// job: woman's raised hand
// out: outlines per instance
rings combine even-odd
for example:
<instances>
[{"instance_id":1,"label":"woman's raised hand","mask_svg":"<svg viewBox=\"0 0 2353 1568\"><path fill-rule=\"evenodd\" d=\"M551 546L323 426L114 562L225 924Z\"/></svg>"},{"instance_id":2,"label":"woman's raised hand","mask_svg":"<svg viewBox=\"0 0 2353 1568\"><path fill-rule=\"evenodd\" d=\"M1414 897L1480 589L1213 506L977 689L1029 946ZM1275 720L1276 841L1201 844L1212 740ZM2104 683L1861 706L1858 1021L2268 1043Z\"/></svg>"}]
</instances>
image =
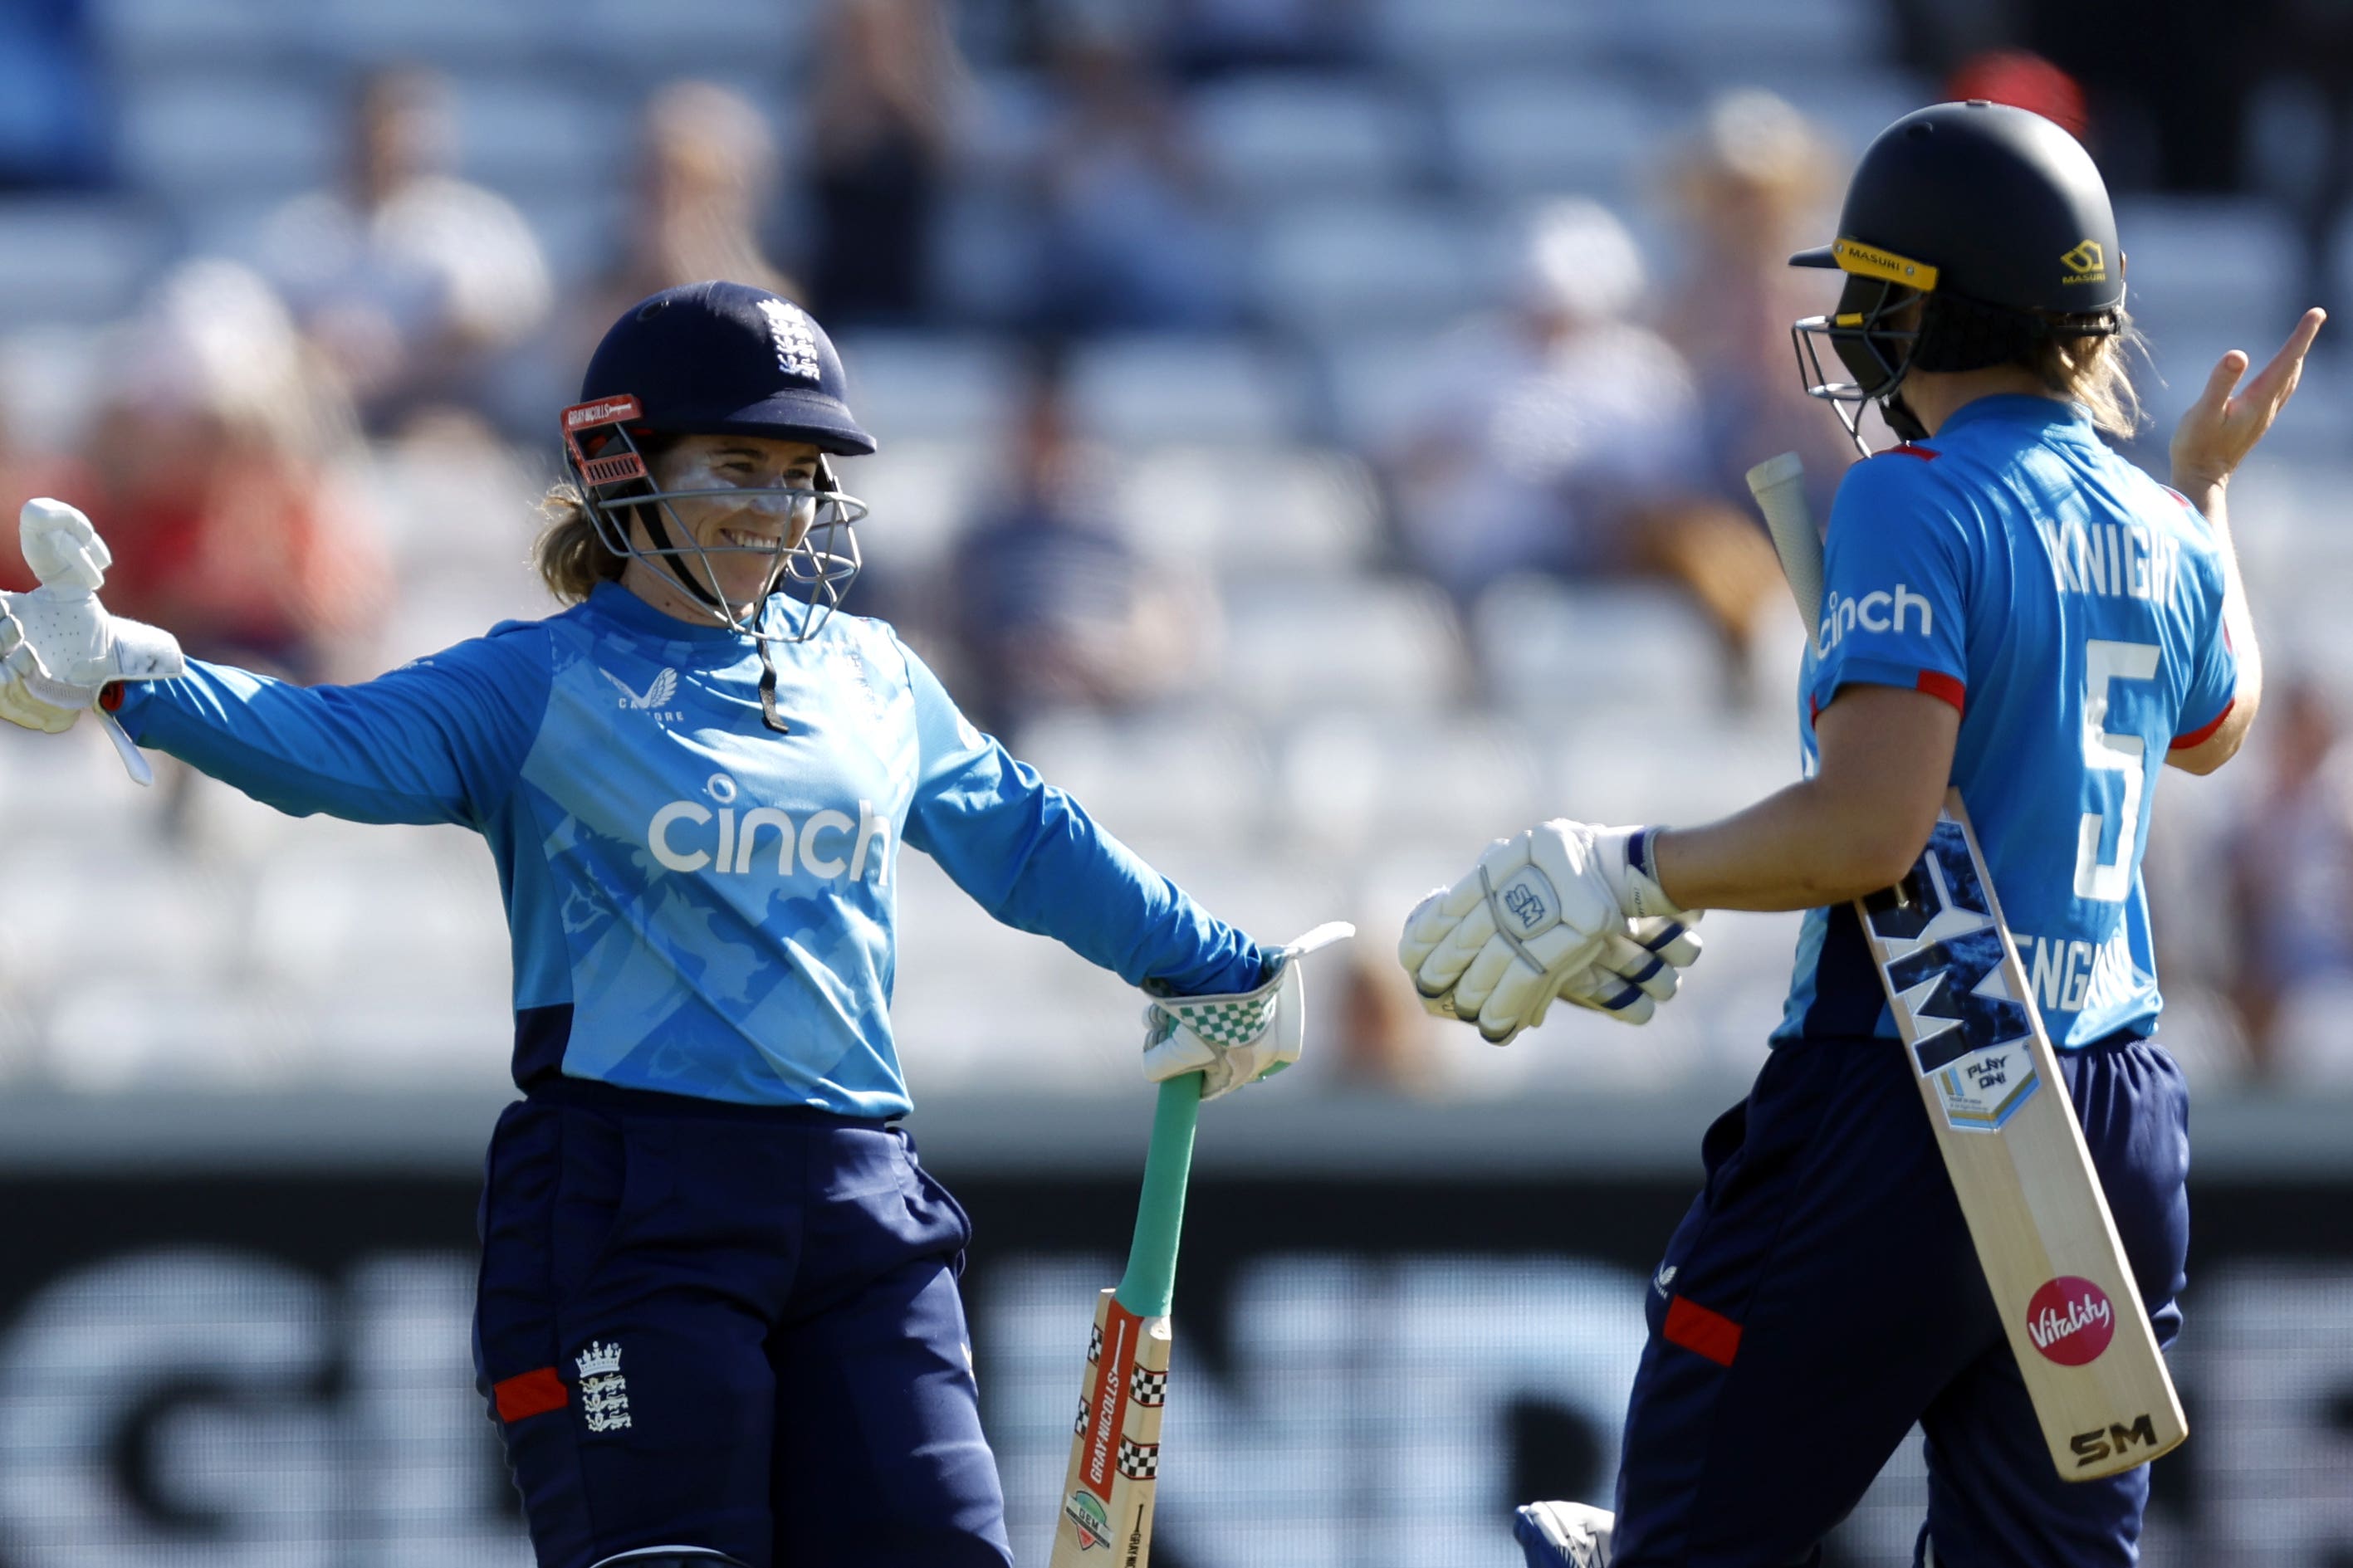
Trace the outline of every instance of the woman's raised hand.
<instances>
[{"instance_id":1,"label":"woman's raised hand","mask_svg":"<svg viewBox=\"0 0 2353 1568\"><path fill-rule=\"evenodd\" d=\"M2200 399L2180 417L2168 446L2175 488L2189 492L2222 484L2263 436L2297 385L2306 356L2327 316L2324 310L2307 309L2273 360L2242 388L2239 384L2252 360L2243 351L2232 350L2217 363Z\"/></svg>"}]
</instances>

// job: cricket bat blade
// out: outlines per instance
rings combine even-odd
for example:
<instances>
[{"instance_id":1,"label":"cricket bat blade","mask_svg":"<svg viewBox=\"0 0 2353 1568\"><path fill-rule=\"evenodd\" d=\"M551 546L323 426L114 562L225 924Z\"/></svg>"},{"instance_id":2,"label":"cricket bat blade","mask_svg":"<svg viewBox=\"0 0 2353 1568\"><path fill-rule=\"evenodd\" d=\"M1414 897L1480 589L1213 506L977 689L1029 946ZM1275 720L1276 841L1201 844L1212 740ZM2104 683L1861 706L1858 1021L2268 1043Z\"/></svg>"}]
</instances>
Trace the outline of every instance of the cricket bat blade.
<instances>
[{"instance_id":1,"label":"cricket bat blade","mask_svg":"<svg viewBox=\"0 0 2353 1568\"><path fill-rule=\"evenodd\" d=\"M1141 1318L1120 1305L1113 1289L1100 1295L1050 1560L1050 1568L1074 1568L1099 1563L1110 1568L1147 1568L1160 1449L1160 1431L1172 1338L1168 1317Z\"/></svg>"}]
</instances>

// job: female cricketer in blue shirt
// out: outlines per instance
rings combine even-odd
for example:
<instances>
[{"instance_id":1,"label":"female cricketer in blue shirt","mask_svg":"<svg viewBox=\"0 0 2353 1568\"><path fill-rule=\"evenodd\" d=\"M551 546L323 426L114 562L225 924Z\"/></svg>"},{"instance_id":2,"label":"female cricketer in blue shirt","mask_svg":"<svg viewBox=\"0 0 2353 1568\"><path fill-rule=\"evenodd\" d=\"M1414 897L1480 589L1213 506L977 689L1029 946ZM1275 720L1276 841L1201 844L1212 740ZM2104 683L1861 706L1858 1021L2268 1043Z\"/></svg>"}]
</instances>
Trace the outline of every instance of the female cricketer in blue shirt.
<instances>
[{"instance_id":1,"label":"female cricketer in blue shirt","mask_svg":"<svg viewBox=\"0 0 2353 1568\"><path fill-rule=\"evenodd\" d=\"M1903 441L1846 474L1828 525L1820 651L1805 670L1805 780L1724 821L1686 830L1548 823L1492 850L1482 870L1501 889L1529 865L1560 887L1591 880L1624 915L1670 920L1703 908L1806 910L1786 1013L1753 1091L1704 1137L1705 1186L1669 1244L1647 1296L1650 1330L1625 1426L1615 1512L1551 1502L1522 1510L1521 1541L1538 1567L1809 1564L1915 1422L1925 1430L1931 1494L1915 1563L2076 1568L2136 1562L2148 1470L2071 1485L2055 1474L1946 1174L1851 900L1897 882L1917 860L1949 784L1968 802L2159 1342L2177 1332L2187 1244L2185 1093L2178 1068L2153 1040L2160 1004L2139 867L2158 764L2207 773L2237 752L2260 700L2259 667L2222 509L2227 479L2287 398L2322 317L2309 311L2273 364L2234 396L2248 359L2227 355L2172 440L2174 489L2149 479L2099 438L2133 429L2122 254L2108 198L2090 155L2061 128L2023 110L1974 102L1912 113L1873 141L1851 183L1835 245L1793 258L1844 275L1836 312L1798 324L1808 389L1854 416L1875 401ZM1530 966L1461 962L1448 922L1476 914L1461 884L1418 910L1402 952L1425 991L1504 1038L1549 1002ZM1850 376L1834 382L1814 350L1826 341Z\"/></svg>"},{"instance_id":2,"label":"female cricketer in blue shirt","mask_svg":"<svg viewBox=\"0 0 2353 1568\"><path fill-rule=\"evenodd\" d=\"M55 501L26 508L26 551L45 586L0 602L0 715L54 731L96 702L123 731L291 814L472 827L495 855L512 927L517 1101L502 1113L486 1161L477 1368L546 1568L1008 1563L1001 1496L981 1427L956 1277L969 1225L892 1121L911 1110L890 1022L897 860L902 842L931 855L990 913L1167 995L1250 993L1281 961L1200 908L962 717L930 670L885 625L834 611L858 548L831 462L876 448L844 404L842 369L827 336L797 306L753 288L710 282L666 291L634 306L602 341L563 431L573 485L554 494L539 565L567 611L511 625L359 686L306 689L180 658L168 635L106 617L95 600L108 556L85 519ZM1204 1068L1207 1098L1296 1055L1296 1037L1214 1049L1183 1031L1147 1052L1148 1077Z\"/></svg>"}]
</instances>

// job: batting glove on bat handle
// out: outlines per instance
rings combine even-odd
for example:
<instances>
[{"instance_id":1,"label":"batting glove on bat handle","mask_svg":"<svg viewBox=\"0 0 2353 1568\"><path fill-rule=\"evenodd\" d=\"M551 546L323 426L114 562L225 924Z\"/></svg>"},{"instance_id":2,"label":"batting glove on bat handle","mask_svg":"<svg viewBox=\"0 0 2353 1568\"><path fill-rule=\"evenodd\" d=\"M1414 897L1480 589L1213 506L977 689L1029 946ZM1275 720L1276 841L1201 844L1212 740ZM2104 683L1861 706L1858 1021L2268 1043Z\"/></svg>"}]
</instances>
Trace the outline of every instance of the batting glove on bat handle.
<instances>
[{"instance_id":1,"label":"batting glove on bat handle","mask_svg":"<svg viewBox=\"0 0 2353 1568\"><path fill-rule=\"evenodd\" d=\"M1280 948L1263 949L1265 970L1261 984L1248 992L1154 999L1145 1009L1146 1037L1143 1055L1146 1078L1156 1083L1196 1070L1204 1073L1201 1099L1206 1102L1283 1070L1299 1059L1304 1044L1305 994L1300 958L1355 934L1347 922L1327 922Z\"/></svg>"}]
</instances>

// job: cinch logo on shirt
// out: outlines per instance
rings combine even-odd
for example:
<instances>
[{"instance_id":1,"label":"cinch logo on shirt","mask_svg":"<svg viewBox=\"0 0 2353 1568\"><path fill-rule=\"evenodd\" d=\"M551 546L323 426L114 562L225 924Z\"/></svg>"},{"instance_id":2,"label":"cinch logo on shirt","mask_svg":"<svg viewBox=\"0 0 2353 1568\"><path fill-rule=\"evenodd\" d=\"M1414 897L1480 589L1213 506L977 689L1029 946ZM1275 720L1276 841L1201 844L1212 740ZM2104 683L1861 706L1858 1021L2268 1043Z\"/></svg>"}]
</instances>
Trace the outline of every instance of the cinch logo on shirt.
<instances>
[{"instance_id":1,"label":"cinch logo on shirt","mask_svg":"<svg viewBox=\"0 0 2353 1568\"><path fill-rule=\"evenodd\" d=\"M1933 608L1926 597L1910 591L1905 584L1898 583L1892 591L1874 591L1854 598L1831 592L1826 603L1818 638L1825 651L1836 646L1844 634L1860 626L1865 631L1907 633L1916 620L1916 630L1922 637L1933 636Z\"/></svg>"},{"instance_id":2,"label":"cinch logo on shirt","mask_svg":"<svg viewBox=\"0 0 2353 1568\"><path fill-rule=\"evenodd\" d=\"M682 873L745 876L765 868L771 855L778 877L795 876L797 869L823 879L855 882L864 879L871 860L877 887L887 879L890 819L876 813L871 802L860 800L858 819L830 808L809 812L797 824L788 812L761 805L738 813L734 808L739 788L732 776L713 774L704 788L717 809L694 800L673 800L654 812L646 830L649 851L667 869Z\"/></svg>"}]
</instances>

